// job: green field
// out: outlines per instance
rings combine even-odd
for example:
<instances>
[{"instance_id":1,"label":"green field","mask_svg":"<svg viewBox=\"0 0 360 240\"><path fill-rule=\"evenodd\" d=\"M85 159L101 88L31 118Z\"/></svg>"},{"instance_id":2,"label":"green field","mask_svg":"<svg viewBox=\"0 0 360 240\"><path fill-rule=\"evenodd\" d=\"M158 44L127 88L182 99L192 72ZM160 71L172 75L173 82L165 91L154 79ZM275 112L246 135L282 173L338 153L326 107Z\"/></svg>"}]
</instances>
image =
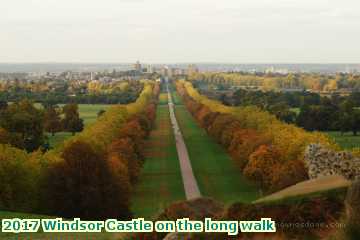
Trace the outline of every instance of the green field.
<instances>
[{"instance_id":1,"label":"green field","mask_svg":"<svg viewBox=\"0 0 360 240\"><path fill-rule=\"evenodd\" d=\"M182 103L180 96L176 93L178 92L172 92L172 96L173 102L175 105L181 105Z\"/></svg>"},{"instance_id":2,"label":"green field","mask_svg":"<svg viewBox=\"0 0 360 240\"><path fill-rule=\"evenodd\" d=\"M84 120L84 125L85 127L93 123L97 120L97 115L100 110L105 110L105 111L113 105L99 104L80 104L78 105L79 109L79 113L80 117ZM55 134L55 136L50 135L52 134L47 134L49 141L51 147L55 147L62 143L63 141L72 136L72 134L68 132L60 132ZM63 107L64 105L59 103L59 107Z\"/></svg>"},{"instance_id":3,"label":"green field","mask_svg":"<svg viewBox=\"0 0 360 240\"><path fill-rule=\"evenodd\" d=\"M342 135L341 136L341 132L335 131L331 131L333 132L326 132L327 134L335 140L335 142L339 144L342 148L346 149L350 149L358 147L360 147L360 136L353 136L353 134L349 132Z\"/></svg>"},{"instance_id":4,"label":"green field","mask_svg":"<svg viewBox=\"0 0 360 240\"><path fill-rule=\"evenodd\" d=\"M207 135L206 131L199 127L191 115L183 105L176 105L175 110L177 119L179 124L187 147L193 170L199 186L202 195L212 197L225 203L238 202L250 202L258 198L259 196L258 188L249 182L241 175L241 171L236 167L234 163L222 147Z\"/></svg>"},{"instance_id":5,"label":"green field","mask_svg":"<svg viewBox=\"0 0 360 240\"><path fill-rule=\"evenodd\" d=\"M167 93L161 93L159 96L159 102L157 102L161 105L167 104L168 102L168 97Z\"/></svg>"},{"instance_id":6,"label":"green field","mask_svg":"<svg viewBox=\"0 0 360 240\"><path fill-rule=\"evenodd\" d=\"M85 126L95 122L97 118L97 113L101 110L105 110L105 111L113 105L105 104L79 104L78 103L80 119L81 117L84 121ZM59 104L59 107L63 107L64 106L63 104Z\"/></svg>"},{"instance_id":7,"label":"green field","mask_svg":"<svg viewBox=\"0 0 360 240\"><path fill-rule=\"evenodd\" d=\"M58 132L53 136L49 133L46 134L48 138L50 146L53 148L58 146L63 143L66 139L72 136L72 133L68 132Z\"/></svg>"},{"instance_id":8,"label":"green field","mask_svg":"<svg viewBox=\"0 0 360 240\"><path fill-rule=\"evenodd\" d=\"M145 145L145 163L140 178L139 182L136 187L132 201L132 210L135 216L149 218L159 213L167 206L171 203L177 200L184 200L185 196L177 153L175 142L169 116L168 105L158 105L155 127Z\"/></svg>"}]
</instances>

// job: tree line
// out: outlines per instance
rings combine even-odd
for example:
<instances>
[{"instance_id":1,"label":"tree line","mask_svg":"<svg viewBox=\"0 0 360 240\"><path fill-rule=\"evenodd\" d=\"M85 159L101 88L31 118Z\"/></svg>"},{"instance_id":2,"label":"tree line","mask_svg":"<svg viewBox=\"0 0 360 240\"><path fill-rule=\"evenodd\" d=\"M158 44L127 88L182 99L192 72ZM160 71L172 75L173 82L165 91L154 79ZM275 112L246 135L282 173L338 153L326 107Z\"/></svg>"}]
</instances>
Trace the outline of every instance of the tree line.
<instances>
[{"instance_id":1,"label":"tree line","mask_svg":"<svg viewBox=\"0 0 360 240\"><path fill-rule=\"evenodd\" d=\"M360 128L360 92L355 92L348 96L343 96L335 95L331 97L321 97L318 93L300 92L287 92L289 93L269 91L265 92L261 91L251 91L240 89L234 92L233 97L221 96L219 98L225 105L243 106L249 106L254 105L275 115L278 119L288 123L293 123L309 131L341 131L341 133L350 132L356 135ZM298 108L298 114L291 108Z\"/></svg>"},{"instance_id":2,"label":"tree line","mask_svg":"<svg viewBox=\"0 0 360 240\"><path fill-rule=\"evenodd\" d=\"M79 104L126 104L135 101L143 88L141 81L130 81L132 82L123 81L116 83L103 83L95 82L83 83L59 81L54 83L42 82L35 82L31 83L25 82L20 82L14 81L16 82L7 84L5 83L0 84L0 101L11 102L16 102L26 98L36 102L47 104L66 104L75 102Z\"/></svg>"},{"instance_id":3,"label":"tree line","mask_svg":"<svg viewBox=\"0 0 360 240\"><path fill-rule=\"evenodd\" d=\"M195 73L190 75L187 80L200 84L202 83L214 85L216 88L229 89L234 86L253 87L266 91L284 89L310 89L313 91L319 91L334 92L340 89L350 89L356 91L360 91L360 75L356 74L338 73L333 75L313 73L290 73L286 74L270 73L266 73L258 72L253 74L245 72L230 72L228 73Z\"/></svg>"},{"instance_id":4,"label":"tree line","mask_svg":"<svg viewBox=\"0 0 360 240\"><path fill-rule=\"evenodd\" d=\"M0 169L2 173L0 177L0 208L5 210L33 212L70 218L75 217L80 217L84 219L103 219L110 218L127 219L131 217L130 204L130 196L144 160L143 155L143 141L150 132L155 116L156 105L160 87L152 82L145 82L143 90L135 102L125 105L115 105L99 117L97 121L75 136L67 140L60 147L46 152L36 151L30 153L8 145L0 144Z\"/></svg>"},{"instance_id":5,"label":"tree line","mask_svg":"<svg viewBox=\"0 0 360 240\"><path fill-rule=\"evenodd\" d=\"M276 119L276 117L254 106L238 107L225 106L219 102L210 99L200 94L193 86L190 82L177 81L177 90L182 97L188 109L199 123L208 133L211 136L227 150L243 175L257 183L266 191L275 191L302 181L308 179L307 172L304 163L304 153L306 146L312 143L319 143L334 149L338 149L337 145L325 135L317 132L311 133L292 125L284 123Z\"/></svg>"}]
</instances>

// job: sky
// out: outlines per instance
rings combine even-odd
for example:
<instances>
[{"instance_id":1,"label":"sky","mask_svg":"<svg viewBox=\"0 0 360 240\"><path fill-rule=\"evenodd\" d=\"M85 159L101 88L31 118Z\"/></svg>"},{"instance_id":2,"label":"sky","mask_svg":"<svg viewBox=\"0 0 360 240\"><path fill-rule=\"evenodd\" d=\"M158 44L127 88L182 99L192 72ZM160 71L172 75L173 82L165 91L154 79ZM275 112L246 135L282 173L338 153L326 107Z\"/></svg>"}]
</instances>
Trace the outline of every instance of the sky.
<instances>
[{"instance_id":1,"label":"sky","mask_svg":"<svg viewBox=\"0 0 360 240\"><path fill-rule=\"evenodd\" d=\"M360 0L354 0L1 0L0 9L0 62L108 62L127 63L137 61L152 63L216 62L229 63L360 63Z\"/></svg>"}]
</instances>

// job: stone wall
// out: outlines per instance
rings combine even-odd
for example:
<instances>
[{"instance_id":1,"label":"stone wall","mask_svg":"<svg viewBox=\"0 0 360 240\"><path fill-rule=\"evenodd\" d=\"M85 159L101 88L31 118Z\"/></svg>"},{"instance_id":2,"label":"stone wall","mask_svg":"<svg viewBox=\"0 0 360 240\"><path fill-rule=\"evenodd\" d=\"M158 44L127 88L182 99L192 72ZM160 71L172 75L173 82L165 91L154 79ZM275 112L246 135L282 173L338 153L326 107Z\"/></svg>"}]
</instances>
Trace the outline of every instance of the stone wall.
<instances>
[{"instance_id":1,"label":"stone wall","mask_svg":"<svg viewBox=\"0 0 360 240\"><path fill-rule=\"evenodd\" d=\"M328 149L324 147L319 144L310 144L307 148L305 154L305 165L307 166L309 178L311 179L323 176L334 175L341 175L350 180L360 179L360 159L354 156L349 152L344 151L338 152Z\"/></svg>"}]
</instances>

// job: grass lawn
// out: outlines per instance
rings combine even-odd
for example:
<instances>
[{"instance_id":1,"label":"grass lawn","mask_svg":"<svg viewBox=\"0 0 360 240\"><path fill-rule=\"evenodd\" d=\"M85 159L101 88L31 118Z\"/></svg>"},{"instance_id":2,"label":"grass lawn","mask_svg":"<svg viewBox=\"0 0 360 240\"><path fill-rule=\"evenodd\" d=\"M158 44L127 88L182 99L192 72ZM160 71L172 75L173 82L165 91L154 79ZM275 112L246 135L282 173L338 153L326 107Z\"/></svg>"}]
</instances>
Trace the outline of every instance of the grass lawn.
<instances>
[{"instance_id":1,"label":"grass lawn","mask_svg":"<svg viewBox=\"0 0 360 240\"><path fill-rule=\"evenodd\" d=\"M199 186L202 195L212 197L225 203L239 202L250 202L258 198L259 194L257 187L247 181L241 174L240 170L236 167L234 163L223 148L207 135L206 131L200 128L187 110L184 105L177 105L175 108L176 116L180 126L189 154L193 170Z\"/></svg>"},{"instance_id":2,"label":"grass lawn","mask_svg":"<svg viewBox=\"0 0 360 240\"><path fill-rule=\"evenodd\" d=\"M168 102L168 97L167 93L161 93L159 96L159 104L162 105L169 103Z\"/></svg>"},{"instance_id":3,"label":"grass lawn","mask_svg":"<svg viewBox=\"0 0 360 240\"><path fill-rule=\"evenodd\" d=\"M48 136L50 146L54 148L55 147L59 146L61 144L68 138L72 136L72 133L68 132L58 132L60 133L56 133L53 137L50 133L47 133L47 138Z\"/></svg>"},{"instance_id":4,"label":"grass lawn","mask_svg":"<svg viewBox=\"0 0 360 240\"><path fill-rule=\"evenodd\" d=\"M181 105L182 103L180 96L176 93L178 92L173 91L175 92L172 92L172 97L174 105Z\"/></svg>"},{"instance_id":5,"label":"grass lawn","mask_svg":"<svg viewBox=\"0 0 360 240\"><path fill-rule=\"evenodd\" d=\"M5 239L10 240L44 240L55 239L78 240L83 240L96 239L103 240L114 239L121 239L120 236L116 236L116 238L114 233L60 233L45 233L41 232L35 233L22 233L18 234L12 233L4 233L0 232L0 238L1 240ZM23 213L0 211L0 220L3 219L19 218L22 219L32 219L55 218L57 217L39 215ZM1 220L0 223L1 225Z\"/></svg>"},{"instance_id":6,"label":"grass lawn","mask_svg":"<svg viewBox=\"0 0 360 240\"><path fill-rule=\"evenodd\" d=\"M337 131L333 131L331 132L326 132L329 136L333 138L342 148L346 149L350 149L358 147L360 147L360 136L353 136L353 134L349 132L342 135L341 134L341 133Z\"/></svg>"},{"instance_id":7,"label":"grass lawn","mask_svg":"<svg viewBox=\"0 0 360 240\"><path fill-rule=\"evenodd\" d=\"M79 110L80 119L81 117L84 121L84 125L86 126L90 124L95 122L97 118L97 113L101 110L105 110L105 111L113 105L105 104L78 104ZM59 104L60 108L61 107L65 106L63 104Z\"/></svg>"},{"instance_id":8,"label":"grass lawn","mask_svg":"<svg viewBox=\"0 0 360 240\"><path fill-rule=\"evenodd\" d=\"M178 200L184 200L185 196L175 142L171 126L168 107L167 105L158 105L155 127L145 145L145 163L138 184L136 185L132 200L132 211L136 217L144 217L148 219L162 211L167 206L171 203Z\"/></svg>"}]
</instances>

